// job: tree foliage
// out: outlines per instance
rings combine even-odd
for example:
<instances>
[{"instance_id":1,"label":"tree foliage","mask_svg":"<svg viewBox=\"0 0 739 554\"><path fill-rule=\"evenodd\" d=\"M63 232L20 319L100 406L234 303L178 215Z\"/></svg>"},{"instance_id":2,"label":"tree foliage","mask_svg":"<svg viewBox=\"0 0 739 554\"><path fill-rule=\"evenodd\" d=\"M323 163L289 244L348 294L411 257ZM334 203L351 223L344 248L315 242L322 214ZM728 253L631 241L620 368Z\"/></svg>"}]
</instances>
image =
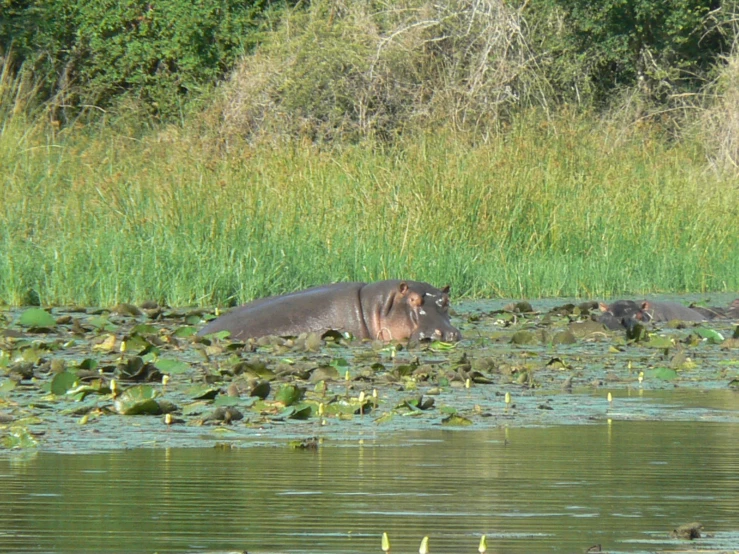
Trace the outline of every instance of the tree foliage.
<instances>
[{"instance_id":1,"label":"tree foliage","mask_svg":"<svg viewBox=\"0 0 739 554\"><path fill-rule=\"evenodd\" d=\"M565 38L569 54L580 59L578 65L589 78L598 98L603 99L616 88L637 86L651 96L663 101L668 95L678 91L694 90L705 82L706 76L717 60L729 47L724 32L724 26L732 17L734 7L732 3L718 0L581 0L535 0L532 9L545 12L555 9L562 10L568 29Z\"/></svg>"},{"instance_id":2,"label":"tree foliage","mask_svg":"<svg viewBox=\"0 0 739 554\"><path fill-rule=\"evenodd\" d=\"M268 0L203 2L195 0L102 0L94 2L78 2L71 0L3 0L0 33L0 49L13 57L14 66L34 73L42 85L41 89L45 98L54 98L58 106L65 108L86 104L105 108L123 97L135 98L157 115L171 116L178 113L181 104L211 86L232 68L237 57L247 51L258 41L260 25L266 12L273 3Z\"/></svg>"}]
</instances>

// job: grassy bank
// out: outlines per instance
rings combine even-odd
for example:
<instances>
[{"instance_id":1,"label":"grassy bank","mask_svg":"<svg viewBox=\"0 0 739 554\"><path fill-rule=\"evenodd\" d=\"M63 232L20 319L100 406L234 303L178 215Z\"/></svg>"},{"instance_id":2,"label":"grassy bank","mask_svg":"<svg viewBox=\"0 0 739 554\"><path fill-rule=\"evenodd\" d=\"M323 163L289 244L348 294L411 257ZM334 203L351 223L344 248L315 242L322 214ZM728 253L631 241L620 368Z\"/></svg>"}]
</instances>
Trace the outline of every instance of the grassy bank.
<instances>
[{"instance_id":1,"label":"grassy bank","mask_svg":"<svg viewBox=\"0 0 739 554\"><path fill-rule=\"evenodd\" d=\"M0 303L110 304L153 299L175 305L243 302L256 297L339 280L369 280L402 277L452 284L454 295L527 297L568 295L599 297L629 293L739 290L739 199L735 183L720 180L706 171L704 153L690 143L674 144L647 129L625 130L586 117L565 115L552 122L536 116L522 119L500 137L480 146L451 135L415 138L384 150L363 145L327 151L300 145L231 148L227 154L176 129L135 140L110 131L68 130L55 136L7 116L0 138L2 196L0 236Z\"/></svg>"}]
</instances>

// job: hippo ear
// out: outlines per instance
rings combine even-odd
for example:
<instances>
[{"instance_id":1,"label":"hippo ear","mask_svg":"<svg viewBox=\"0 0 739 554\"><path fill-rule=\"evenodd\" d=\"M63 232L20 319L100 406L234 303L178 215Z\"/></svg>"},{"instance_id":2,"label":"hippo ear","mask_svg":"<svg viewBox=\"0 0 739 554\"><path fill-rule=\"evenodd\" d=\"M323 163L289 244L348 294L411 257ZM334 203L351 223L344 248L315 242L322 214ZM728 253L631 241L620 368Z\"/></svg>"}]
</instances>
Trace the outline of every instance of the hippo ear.
<instances>
[{"instance_id":1,"label":"hippo ear","mask_svg":"<svg viewBox=\"0 0 739 554\"><path fill-rule=\"evenodd\" d=\"M598 305L600 311L605 313L606 312L608 311L608 305L602 302L599 302Z\"/></svg>"},{"instance_id":2,"label":"hippo ear","mask_svg":"<svg viewBox=\"0 0 739 554\"><path fill-rule=\"evenodd\" d=\"M399 290L401 294L405 295L407 292L409 288L406 282L404 281L402 281L399 285Z\"/></svg>"},{"instance_id":3,"label":"hippo ear","mask_svg":"<svg viewBox=\"0 0 739 554\"><path fill-rule=\"evenodd\" d=\"M652 308L652 307L649 301L644 301L643 303L642 301L640 308L643 310L648 310Z\"/></svg>"},{"instance_id":4,"label":"hippo ear","mask_svg":"<svg viewBox=\"0 0 739 554\"><path fill-rule=\"evenodd\" d=\"M442 293L448 294L450 291L450 285L445 285L441 290Z\"/></svg>"}]
</instances>

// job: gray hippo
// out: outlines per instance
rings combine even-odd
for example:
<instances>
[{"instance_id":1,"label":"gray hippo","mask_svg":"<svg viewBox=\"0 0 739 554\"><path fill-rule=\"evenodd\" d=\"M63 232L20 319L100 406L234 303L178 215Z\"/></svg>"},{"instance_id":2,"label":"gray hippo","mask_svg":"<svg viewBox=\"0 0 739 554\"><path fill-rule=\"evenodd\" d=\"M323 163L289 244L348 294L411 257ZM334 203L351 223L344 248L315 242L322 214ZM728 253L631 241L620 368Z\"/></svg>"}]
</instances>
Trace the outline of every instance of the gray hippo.
<instances>
[{"instance_id":1,"label":"gray hippo","mask_svg":"<svg viewBox=\"0 0 739 554\"><path fill-rule=\"evenodd\" d=\"M461 339L461 332L451 325L449 313L449 286L439 289L423 282L396 280L389 280L369 284L360 282L330 284L288 294L254 301L237 308L209 323L197 334L201 336L228 330L232 339L241 340L269 335L294 336L304 332L322 333L332 330L347 332L360 339L377 339L385 341L416 341L431 339L453 342Z\"/></svg>"},{"instance_id":2,"label":"gray hippo","mask_svg":"<svg viewBox=\"0 0 739 554\"><path fill-rule=\"evenodd\" d=\"M601 314L598 320L605 324L612 329L620 327L629 327L629 323L635 321L645 323L650 321L655 322L664 322L674 320L697 322L710 319L707 315L697 310L675 302L619 300L609 304L599 303Z\"/></svg>"}]
</instances>

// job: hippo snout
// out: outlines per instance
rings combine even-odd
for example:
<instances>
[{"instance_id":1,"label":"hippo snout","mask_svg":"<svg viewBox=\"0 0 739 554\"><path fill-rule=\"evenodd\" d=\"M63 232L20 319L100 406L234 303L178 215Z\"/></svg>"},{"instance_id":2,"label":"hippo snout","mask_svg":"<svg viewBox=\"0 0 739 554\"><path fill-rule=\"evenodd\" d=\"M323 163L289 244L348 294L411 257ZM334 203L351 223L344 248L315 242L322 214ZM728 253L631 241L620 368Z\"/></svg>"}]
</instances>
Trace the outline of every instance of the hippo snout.
<instances>
[{"instance_id":1,"label":"hippo snout","mask_svg":"<svg viewBox=\"0 0 739 554\"><path fill-rule=\"evenodd\" d=\"M435 340L445 342L459 342L462 338L460 331L454 328L444 330L440 329L436 329L431 333L420 331L418 332L416 337L412 337L419 341L431 341Z\"/></svg>"}]
</instances>

